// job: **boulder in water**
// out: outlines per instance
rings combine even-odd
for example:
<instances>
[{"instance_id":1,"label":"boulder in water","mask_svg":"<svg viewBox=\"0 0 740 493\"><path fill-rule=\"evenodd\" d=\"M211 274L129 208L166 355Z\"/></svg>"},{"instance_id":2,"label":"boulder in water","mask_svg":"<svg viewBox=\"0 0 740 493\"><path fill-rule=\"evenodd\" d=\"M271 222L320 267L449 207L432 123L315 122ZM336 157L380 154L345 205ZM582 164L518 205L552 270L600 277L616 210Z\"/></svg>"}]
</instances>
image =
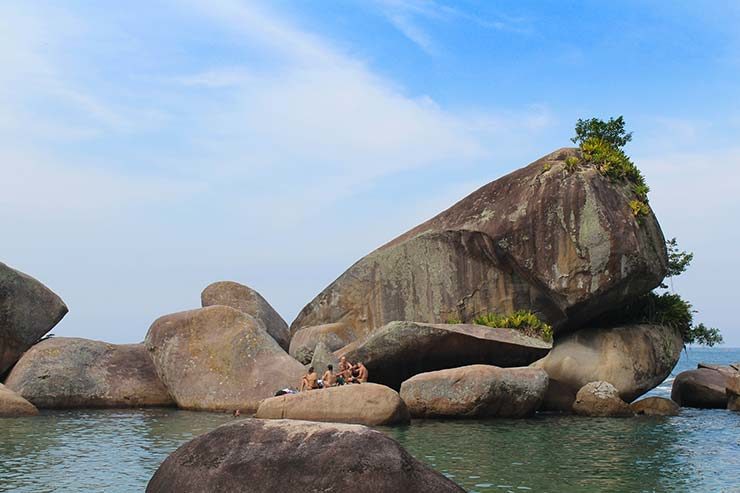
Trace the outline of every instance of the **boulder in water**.
<instances>
[{"instance_id":1,"label":"boulder in water","mask_svg":"<svg viewBox=\"0 0 740 493\"><path fill-rule=\"evenodd\" d=\"M633 416L634 413L628 404L621 399L618 390L611 383L602 381L597 381L588 383L578 391L573 407L573 411L577 414L584 416L595 417L620 417Z\"/></svg>"},{"instance_id":2,"label":"boulder in water","mask_svg":"<svg viewBox=\"0 0 740 493\"><path fill-rule=\"evenodd\" d=\"M701 367L696 369L682 372L678 374L673 383L671 395L671 399L682 407L711 408L723 409L727 408L728 402L726 391L730 374L726 372L706 367Z\"/></svg>"},{"instance_id":3,"label":"boulder in water","mask_svg":"<svg viewBox=\"0 0 740 493\"><path fill-rule=\"evenodd\" d=\"M658 416L674 416L679 414L680 407L672 400L659 397L650 397L631 403L630 406L635 415Z\"/></svg>"},{"instance_id":4,"label":"boulder in water","mask_svg":"<svg viewBox=\"0 0 740 493\"><path fill-rule=\"evenodd\" d=\"M727 405L727 409L733 411L740 411L740 373L739 373L728 378L726 385Z\"/></svg>"},{"instance_id":5,"label":"boulder in water","mask_svg":"<svg viewBox=\"0 0 740 493\"><path fill-rule=\"evenodd\" d=\"M18 394L12 391L0 383L0 418L5 417L10 417L33 416L38 414L38 411L36 407Z\"/></svg>"}]
</instances>

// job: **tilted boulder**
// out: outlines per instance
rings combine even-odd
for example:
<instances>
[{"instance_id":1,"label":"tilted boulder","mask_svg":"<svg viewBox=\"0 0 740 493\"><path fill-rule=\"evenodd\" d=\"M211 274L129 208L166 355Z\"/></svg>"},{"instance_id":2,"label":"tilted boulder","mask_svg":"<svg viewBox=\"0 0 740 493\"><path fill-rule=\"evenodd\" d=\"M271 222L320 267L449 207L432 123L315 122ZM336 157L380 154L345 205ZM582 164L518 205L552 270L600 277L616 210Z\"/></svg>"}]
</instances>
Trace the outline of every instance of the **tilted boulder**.
<instances>
[{"instance_id":1,"label":"tilted boulder","mask_svg":"<svg viewBox=\"0 0 740 493\"><path fill-rule=\"evenodd\" d=\"M671 395L671 399L683 407L726 409L728 404L728 399L726 388L733 373L732 366L725 367L701 365L696 369L685 371L678 374L673 383Z\"/></svg>"},{"instance_id":2,"label":"tilted boulder","mask_svg":"<svg viewBox=\"0 0 740 493\"><path fill-rule=\"evenodd\" d=\"M595 417L624 417L633 416L634 413L630 406L620 398L618 390L611 383L602 381L588 383L578 391L575 402L573 404L573 411L577 414L584 416Z\"/></svg>"},{"instance_id":3,"label":"tilted boulder","mask_svg":"<svg viewBox=\"0 0 740 493\"><path fill-rule=\"evenodd\" d=\"M20 357L23 353L56 325L64 316L68 312L68 308L58 296L39 281L0 262L0 375L6 372Z\"/></svg>"},{"instance_id":4,"label":"tilted boulder","mask_svg":"<svg viewBox=\"0 0 740 493\"><path fill-rule=\"evenodd\" d=\"M6 387L0 383L0 418L5 417L10 417L33 416L38 414L38 410L35 406L19 395Z\"/></svg>"},{"instance_id":5,"label":"tilted boulder","mask_svg":"<svg viewBox=\"0 0 740 493\"><path fill-rule=\"evenodd\" d=\"M15 366L6 380L6 385L39 408L106 408L160 406L173 406L174 402L157 375L150 357L143 344L114 345L104 342L77 338L55 337L43 341L30 349Z\"/></svg>"},{"instance_id":6,"label":"tilted boulder","mask_svg":"<svg viewBox=\"0 0 740 493\"><path fill-rule=\"evenodd\" d=\"M335 352L337 356L345 355L352 364L361 361L368 368L370 381L384 384L398 390L402 382L419 373L476 364L484 364L505 367L525 366L547 354L551 345L539 339L526 336L514 329L503 329L467 324L432 324L398 321L386 325L365 339L357 341Z\"/></svg>"},{"instance_id":7,"label":"tilted boulder","mask_svg":"<svg viewBox=\"0 0 740 493\"><path fill-rule=\"evenodd\" d=\"M628 205L635 197L628 184L614 182L589 165L569 172L565 165L566 158L580 155L578 149L561 149L525 167L486 185L435 217L386 244L358 261L306 306L291 325L292 334L304 327L330 323L342 323L353 329L358 339L393 320L413 320L430 323L443 323L451 318L467 321L487 312L508 313L521 309L534 311L558 332L574 329L615 307L658 286L666 274L667 262L664 238L652 211L638 219Z\"/></svg>"},{"instance_id":8,"label":"tilted boulder","mask_svg":"<svg viewBox=\"0 0 740 493\"><path fill-rule=\"evenodd\" d=\"M326 344L320 342L316 347L313 354L310 365L315 369L319 376L322 376L327 369L329 365L333 365L333 370L337 372L339 360L325 345Z\"/></svg>"},{"instance_id":9,"label":"tilted boulder","mask_svg":"<svg viewBox=\"0 0 740 493\"><path fill-rule=\"evenodd\" d=\"M213 283L204 289L201 295L201 302L203 307L218 305L230 306L251 316L263 324L268 333L272 336L285 351L289 349L290 339L290 332L287 323L257 291L238 283L230 281L222 281Z\"/></svg>"},{"instance_id":10,"label":"tilted boulder","mask_svg":"<svg viewBox=\"0 0 740 493\"><path fill-rule=\"evenodd\" d=\"M295 492L313 493L350 491L356 493L398 492L415 493L463 493L462 488L410 455L398 443L381 432L357 425L320 423L302 421L245 419L221 426L182 445L163 462L151 479L146 489L146 493L197 493L208 492L233 493L247 491L254 493Z\"/></svg>"},{"instance_id":11,"label":"tilted boulder","mask_svg":"<svg viewBox=\"0 0 740 493\"><path fill-rule=\"evenodd\" d=\"M397 392L385 386L371 383L353 384L301 392L297 394L288 394L267 399L261 402L255 417L265 419L289 419L343 423L361 424L371 426L401 424L409 422L409 414L405 404Z\"/></svg>"},{"instance_id":12,"label":"tilted boulder","mask_svg":"<svg viewBox=\"0 0 740 493\"><path fill-rule=\"evenodd\" d=\"M156 320L149 329L145 342L152 356L157 372L180 408L198 410L230 410L239 409L250 413L256 410L260 400L272 396L281 388L298 386L305 371L303 366L288 355L254 318L236 309L220 305L166 315Z\"/></svg>"},{"instance_id":13,"label":"tilted boulder","mask_svg":"<svg viewBox=\"0 0 740 493\"><path fill-rule=\"evenodd\" d=\"M666 326L648 325L630 325L620 327L583 329L557 339L552 350L545 358L532 365L543 369L549 374L550 382L543 409L570 412L578 390L589 382L602 380L609 382L617 388L621 399L630 402L663 382L678 362L683 345L680 331Z\"/></svg>"},{"instance_id":14,"label":"tilted boulder","mask_svg":"<svg viewBox=\"0 0 740 493\"><path fill-rule=\"evenodd\" d=\"M402 383L400 394L413 418L480 418L489 417L518 418L533 415L543 400L547 387L548 376L543 370L532 368L502 368L486 365L473 365L419 374Z\"/></svg>"},{"instance_id":15,"label":"tilted boulder","mask_svg":"<svg viewBox=\"0 0 740 493\"><path fill-rule=\"evenodd\" d=\"M638 415L655 416L674 416L679 414L680 407L672 400L659 397L649 397L629 404L633 412Z\"/></svg>"},{"instance_id":16,"label":"tilted boulder","mask_svg":"<svg viewBox=\"0 0 740 493\"><path fill-rule=\"evenodd\" d=\"M327 324L318 326L306 327L296 332L291 339L290 343L289 354L302 363L307 364L311 361L315 347L321 342L331 351L335 351L347 345L356 339L356 334L343 324Z\"/></svg>"}]
</instances>

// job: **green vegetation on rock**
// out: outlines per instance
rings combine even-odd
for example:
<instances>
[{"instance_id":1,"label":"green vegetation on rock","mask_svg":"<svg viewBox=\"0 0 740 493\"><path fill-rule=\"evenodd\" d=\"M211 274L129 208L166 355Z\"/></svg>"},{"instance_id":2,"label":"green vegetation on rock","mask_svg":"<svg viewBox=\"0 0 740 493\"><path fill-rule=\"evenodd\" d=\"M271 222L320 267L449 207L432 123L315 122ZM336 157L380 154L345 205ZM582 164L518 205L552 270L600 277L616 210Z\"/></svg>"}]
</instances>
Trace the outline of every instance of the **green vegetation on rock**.
<instances>
[{"instance_id":1,"label":"green vegetation on rock","mask_svg":"<svg viewBox=\"0 0 740 493\"><path fill-rule=\"evenodd\" d=\"M532 311L520 310L508 315L500 315L495 313L491 313L477 317L474 321L475 324L482 325L494 328L508 328L520 330L526 335L539 338L548 342L552 341L553 332L551 326L541 321Z\"/></svg>"}]
</instances>

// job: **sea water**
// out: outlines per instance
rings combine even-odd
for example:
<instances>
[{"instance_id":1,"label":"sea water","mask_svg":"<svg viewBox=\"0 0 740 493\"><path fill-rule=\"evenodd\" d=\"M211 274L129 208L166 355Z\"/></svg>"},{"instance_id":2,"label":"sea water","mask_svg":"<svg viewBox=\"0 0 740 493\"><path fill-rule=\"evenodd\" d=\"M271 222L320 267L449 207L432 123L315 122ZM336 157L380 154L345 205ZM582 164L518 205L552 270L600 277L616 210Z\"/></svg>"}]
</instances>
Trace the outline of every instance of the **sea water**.
<instances>
[{"instance_id":1,"label":"sea water","mask_svg":"<svg viewBox=\"0 0 740 493\"><path fill-rule=\"evenodd\" d=\"M526 420L415 421L409 426L380 429L399 441L409 452L472 492L740 492L740 414L722 410L683 409L677 417L583 418L567 416L540 416ZM43 411L40 417L0 419L0 491L29 492L136 492L144 490L149 479L161 462L182 443L233 419L229 414L199 413L166 409L145 410L103 410ZM678 372L696 367L698 362L727 363L740 361L740 349L689 349L682 357L672 375L649 395L669 396L672 380Z\"/></svg>"}]
</instances>

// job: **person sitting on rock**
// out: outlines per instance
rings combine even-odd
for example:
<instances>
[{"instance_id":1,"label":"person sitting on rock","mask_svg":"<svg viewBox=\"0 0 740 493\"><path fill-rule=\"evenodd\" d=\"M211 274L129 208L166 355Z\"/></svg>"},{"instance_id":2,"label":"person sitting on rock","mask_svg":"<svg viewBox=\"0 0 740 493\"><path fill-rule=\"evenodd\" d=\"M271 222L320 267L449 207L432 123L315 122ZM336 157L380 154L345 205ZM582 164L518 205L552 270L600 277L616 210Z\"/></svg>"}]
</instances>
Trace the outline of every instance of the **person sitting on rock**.
<instances>
[{"instance_id":1,"label":"person sitting on rock","mask_svg":"<svg viewBox=\"0 0 740 493\"><path fill-rule=\"evenodd\" d=\"M357 374L355 380L359 383L365 383L368 381L369 373L367 369L362 362L358 362L356 366L357 370Z\"/></svg>"},{"instance_id":2,"label":"person sitting on rock","mask_svg":"<svg viewBox=\"0 0 740 493\"><path fill-rule=\"evenodd\" d=\"M303 376L300 388L300 391L319 389L318 376L316 372L314 367L310 367L307 374Z\"/></svg>"},{"instance_id":3,"label":"person sitting on rock","mask_svg":"<svg viewBox=\"0 0 740 493\"><path fill-rule=\"evenodd\" d=\"M353 366L348 360L347 362L346 356L342 355L340 358L339 367L339 372L337 376L337 385L343 385L351 381L352 377L352 370Z\"/></svg>"},{"instance_id":4,"label":"person sitting on rock","mask_svg":"<svg viewBox=\"0 0 740 493\"><path fill-rule=\"evenodd\" d=\"M337 378L333 371L333 365L329 364L326 371L322 377L324 388L335 386L337 382Z\"/></svg>"}]
</instances>

